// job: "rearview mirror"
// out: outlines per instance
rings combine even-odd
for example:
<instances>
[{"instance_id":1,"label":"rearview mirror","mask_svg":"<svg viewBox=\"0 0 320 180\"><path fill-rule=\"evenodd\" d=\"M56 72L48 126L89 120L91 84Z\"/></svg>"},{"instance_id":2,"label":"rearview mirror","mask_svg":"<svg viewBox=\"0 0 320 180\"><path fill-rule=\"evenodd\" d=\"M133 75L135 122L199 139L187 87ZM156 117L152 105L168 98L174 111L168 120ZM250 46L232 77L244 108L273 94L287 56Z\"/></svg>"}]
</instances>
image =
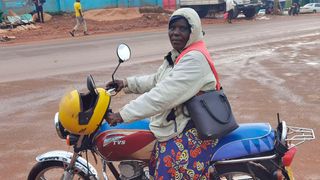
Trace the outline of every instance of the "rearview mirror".
<instances>
[{"instance_id":1,"label":"rearview mirror","mask_svg":"<svg viewBox=\"0 0 320 180\"><path fill-rule=\"evenodd\" d=\"M119 59L120 64L121 63L126 61L130 59L131 53L131 52L130 48L125 44L123 43L119 45L117 49L117 55Z\"/></svg>"}]
</instances>

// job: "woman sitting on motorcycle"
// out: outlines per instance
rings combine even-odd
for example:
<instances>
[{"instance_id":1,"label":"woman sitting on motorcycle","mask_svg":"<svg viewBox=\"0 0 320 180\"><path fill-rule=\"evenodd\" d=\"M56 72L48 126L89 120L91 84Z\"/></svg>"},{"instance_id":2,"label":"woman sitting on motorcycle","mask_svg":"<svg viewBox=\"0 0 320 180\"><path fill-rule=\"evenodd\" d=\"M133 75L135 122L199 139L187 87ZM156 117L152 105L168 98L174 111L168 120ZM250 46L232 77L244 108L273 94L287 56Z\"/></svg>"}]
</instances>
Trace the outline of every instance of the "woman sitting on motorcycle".
<instances>
[{"instance_id":1,"label":"woman sitting on motorcycle","mask_svg":"<svg viewBox=\"0 0 320 180\"><path fill-rule=\"evenodd\" d=\"M198 92L212 90L218 87L216 79L207 61L206 57L202 52L207 50L203 41L203 33L200 19L197 13L191 8L182 8L175 11L172 15L169 21L168 35L173 49L165 56L163 64L159 68L156 73L149 75L134 77L129 77L124 80L115 80L117 87L116 91L119 91L123 88L126 93L143 94L123 107L118 113L109 113L107 120L109 124L124 123L130 122L148 117L151 117L150 124L150 128L157 139L150 162L150 175L155 179L208 179L209 175L208 170L210 160L212 156L212 151L218 140L201 140L190 118L186 114L188 113L183 104L198 93ZM113 82L108 82L107 88L112 86Z\"/></svg>"}]
</instances>

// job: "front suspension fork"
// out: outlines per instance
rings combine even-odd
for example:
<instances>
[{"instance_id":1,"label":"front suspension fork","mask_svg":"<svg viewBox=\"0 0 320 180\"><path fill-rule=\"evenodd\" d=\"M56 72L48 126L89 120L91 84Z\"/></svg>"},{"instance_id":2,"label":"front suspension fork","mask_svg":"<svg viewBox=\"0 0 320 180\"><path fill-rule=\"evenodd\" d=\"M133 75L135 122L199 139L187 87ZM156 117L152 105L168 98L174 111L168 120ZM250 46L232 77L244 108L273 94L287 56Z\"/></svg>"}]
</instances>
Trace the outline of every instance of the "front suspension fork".
<instances>
[{"instance_id":1,"label":"front suspension fork","mask_svg":"<svg viewBox=\"0 0 320 180\"><path fill-rule=\"evenodd\" d=\"M69 180L73 179L74 173L73 174L75 164L77 159L78 159L79 155L78 152L75 151L67 168L65 169L64 174L62 180ZM76 149L79 149L81 147L84 136L85 135L81 135L78 140L76 146L75 150Z\"/></svg>"}]
</instances>

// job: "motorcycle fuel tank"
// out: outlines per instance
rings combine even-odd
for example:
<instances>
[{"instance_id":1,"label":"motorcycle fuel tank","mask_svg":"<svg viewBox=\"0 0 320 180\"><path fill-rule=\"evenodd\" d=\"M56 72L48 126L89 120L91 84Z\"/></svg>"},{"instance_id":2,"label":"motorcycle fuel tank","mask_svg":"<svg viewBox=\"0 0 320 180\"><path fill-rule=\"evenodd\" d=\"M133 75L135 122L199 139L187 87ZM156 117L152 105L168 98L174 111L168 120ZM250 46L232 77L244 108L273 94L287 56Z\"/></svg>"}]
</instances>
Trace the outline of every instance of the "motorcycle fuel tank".
<instances>
[{"instance_id":1,"label":"motorcycle fuel tank","mask_svg":"<svg viewBox=\"0 0 320 180\"><path fill-rule=\"evenodd\" d=\"M151 153L153 149L155 141L155 137L149 128L149 119L144 119L131 123L123 123L113 127L109 126L108 123L103 123L100 128L95 137L95 144L99 152L105 159L109 161L132 160L142 160L142 161L150 159Z\"/></svg>"}]
</instances>

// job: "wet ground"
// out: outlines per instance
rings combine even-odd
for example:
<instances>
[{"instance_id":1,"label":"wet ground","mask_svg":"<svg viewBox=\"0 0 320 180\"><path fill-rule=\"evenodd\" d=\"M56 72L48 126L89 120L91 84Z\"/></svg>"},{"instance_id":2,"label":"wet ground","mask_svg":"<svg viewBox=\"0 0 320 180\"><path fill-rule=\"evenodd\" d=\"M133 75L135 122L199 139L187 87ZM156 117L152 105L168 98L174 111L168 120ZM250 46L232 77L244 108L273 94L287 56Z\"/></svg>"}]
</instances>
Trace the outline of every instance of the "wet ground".
<instances>
[{"instance_id":1,"label":"wet ground","mask_svg":"<svg viewBox=\"0 0 320 180\"><path fill-rule=\"evenodd\" d=\"M314 128L316 135L320 135L320 123L318 119L320 114L320 50L320 35L318 31L312 34L290 38L279 42L266 43L242 48L230 48L214 51L212 55L216 61L216 67L221 77L221 81L232 105L235 116L240 123L255 122L269 122L275 128L277 120L276 114L280 112L280 116L288 125ZM0 145L0 173L3 179L26 179L28 172L34 164L36 155L52 150L62 150L73 151L59 140L53 125L53 118L58 106L59 99L67 88L83 88L85 84L85 77L89 72L81 72L72 74L51 76L44 78L0 83L0 134L1 138ZM320 180L319 166L320 160L320 150L319 141L315 140L304 144L298 147L298 151L293 163L293 169L297 180ZM154 72L161 62L155 61L141 64L132 64L129 69L125 64L117 73L122 77L137 74ZM106 76L112 75L113 67L106 70L90 72L97 80L97 86L104 86ZM121 93L112 99L112 106L115 111L135 96L126 96Z\"/></svg>"},{"instance_id":2,"label":"wet ground","mask_svg":"<svg viewBox=\"0 0 320 180\"><path fill-rule=\"evenodd\" d=\"M218 52L217 55L222 59L222 63L217 65L220 69L219 70L223 75L221 79L231 100L237 118L242 122L270 122L275 128L277 120L276 113L280 113L280 118L292 126L305 127L313 128L317 136L320 132L320 124L319 120L320 110L320 77L319 73L320 67L319 53L320 45L320 33L285 41L242 49L229 50L224 52ZM298 151L293 166L296 179L304 179L308 180L313 179L320 179L320 174L317 170L319 166L320 160L318 157L320 155L319 140L306 143L298 147ZM245 51L249 53L241 53Z\"/></svg>"}]
</instances>

